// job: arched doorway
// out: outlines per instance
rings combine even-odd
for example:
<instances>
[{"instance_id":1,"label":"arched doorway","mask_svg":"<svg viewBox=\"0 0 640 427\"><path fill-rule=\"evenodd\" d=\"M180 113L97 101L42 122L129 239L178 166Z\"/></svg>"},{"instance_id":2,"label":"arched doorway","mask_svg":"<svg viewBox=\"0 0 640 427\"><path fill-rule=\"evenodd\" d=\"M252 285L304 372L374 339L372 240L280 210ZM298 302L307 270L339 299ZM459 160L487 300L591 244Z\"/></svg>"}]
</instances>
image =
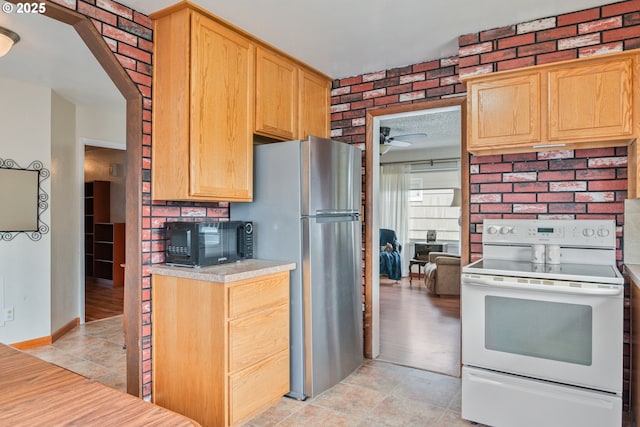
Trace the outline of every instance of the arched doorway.
<instances>
[{"instance_id":1,"label":"arched doorway","mask_svg":"<svg viewBox=\"0 0 640 427\"><path fill-rule=\"evenodd\" d=\"M72 26L103 68L126 101L126 147L127 151L126 162L126 256L124 310L125 320L125 337L127 348L127 393L140 397L141 387L140 363L141 357L141 346L140 342L141 328L141 213L142 169L143 99L139 90L109 48L89 18L81 14L48 1L44 1L46 8L44 15ZM18 3L18 0L8 0L13 3Z\"/></svg>"}]
</instances>

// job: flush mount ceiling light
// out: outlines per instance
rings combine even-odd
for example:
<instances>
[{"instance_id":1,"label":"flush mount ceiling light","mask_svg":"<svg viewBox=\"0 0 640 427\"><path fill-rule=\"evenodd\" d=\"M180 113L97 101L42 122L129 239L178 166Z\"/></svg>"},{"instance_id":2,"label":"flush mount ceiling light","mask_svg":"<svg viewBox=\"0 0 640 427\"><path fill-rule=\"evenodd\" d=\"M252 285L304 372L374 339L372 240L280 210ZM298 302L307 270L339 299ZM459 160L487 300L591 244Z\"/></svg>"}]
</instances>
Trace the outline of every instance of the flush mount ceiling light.
<instances>
[{"instance_id":1,"label":"flush mount ceiling light","mask_svg":"<svg viewBox=\"0 0 640 427\"><path fill-rule=\"evenodd\" d=\"M14 32L3 27L0 27L0 57L1 57L7 54L14 44L18 43L20 39L19 35Z\"/></svg>"}]
</instances>

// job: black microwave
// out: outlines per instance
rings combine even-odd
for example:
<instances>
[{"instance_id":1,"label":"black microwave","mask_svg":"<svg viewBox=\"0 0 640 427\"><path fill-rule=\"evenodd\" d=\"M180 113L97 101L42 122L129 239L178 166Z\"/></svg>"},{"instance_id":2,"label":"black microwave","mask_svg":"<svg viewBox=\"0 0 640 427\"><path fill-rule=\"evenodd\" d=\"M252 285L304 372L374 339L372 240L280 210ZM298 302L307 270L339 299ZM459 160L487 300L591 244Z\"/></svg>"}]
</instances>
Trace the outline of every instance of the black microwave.
<instances>
[{"instance_id":1,"label":"black microwave","mask_svg":"<svg viewBox=\"0 0 640 427\"><path fill-rule=\"evenodd\" d=\"M196 267L200 267L233 262L253 257L253 222L237 221L229 221L225 222L165 222L166 237L165 248L165 262L170 265Z\"/></svg>"}]
</instances>

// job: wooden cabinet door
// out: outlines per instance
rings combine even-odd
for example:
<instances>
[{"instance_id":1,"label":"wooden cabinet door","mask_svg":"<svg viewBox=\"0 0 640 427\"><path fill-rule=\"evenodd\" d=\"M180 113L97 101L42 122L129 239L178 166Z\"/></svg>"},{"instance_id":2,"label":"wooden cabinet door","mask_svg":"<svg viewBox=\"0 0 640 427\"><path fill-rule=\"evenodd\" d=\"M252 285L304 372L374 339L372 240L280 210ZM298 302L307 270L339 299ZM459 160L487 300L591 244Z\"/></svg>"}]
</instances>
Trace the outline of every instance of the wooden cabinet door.
<instances>
[{"instance_id":1,"label":"wooden cabinet door","mask_svg":"<svg viewBox=\"0 0 640 427\"><path fill-rule=\"evenodd\" d=\"M616 58L605 62L573 65L550 70L548 74L549 95L548 126L549 140L582 139L591 139L629 136L633 133L632 120L632 90L633 60L629 58L625 59Z\"/></svg>"},{"instance_id":2,"label":"wooden cabinet door","mask_svg":"<svg viewBox=\"0 0 640 427\"><path fill-rule=\"evenodd\" d=\"M297 132L297 92L298 88L297 71L297 66L285 58L258 46L256 50L256 92L255 115L255 133L284 140L292 140L296 138Z\"/></svg>"},{"instance_id":3,"label":"wooden cabinet door","mask_svg":"<svg viewBox=\"0 0 640 427\"><path fill-rule=\"evenodd\" d=\"M330 97L330 82L325 78L319 75L304 69L299 69L299 129L298 138L306 139L309 135L327 138L330 138L330 111L329 107Z\"/></svg>"},{"instance_id":4,"label":"wooden cabinet door","mask_svg":"<svg viewBox=\"0 0 640 427\"><path fill-rule=\"evenodd\" d=\"M541 128L540 115L540 76L538 71L526 74L476 82L469 82L469 134L468 149L507 146L515 146L525 144L530 146L534 143L540 141Z\"/></svg>"},{"instance_id":5,"label":"wooden cabinet door","mask_svg":"<svg viewBox=\"0 0 640 427\"><path fill-rule=\"evenodd\" d=\"M226 347L225 294L223 285L199 280L166 276L153 274L152 311L153 333L152 337L153 359L152 387L153 402L158 405L190 417L203 425L219 426L225 425L226 415L225 351Z\"/></svg>"},{"instance_id":6,"label":"wooden cabinet door","mask_svg":"<svg viewBox=\"0 0 640 427\"><path fill-rule=\"evenodd\" d=\"M252 201L252 155L253 143L252 132L254 96L253 88L254 70L254 45L247 39L208 18L193 13L191 40L192 51L190 77L191 81L190 96L191 103L190 138L190 188L192 196L209 197L213 200L238 201Z\"/></svg>"}]
</instances>

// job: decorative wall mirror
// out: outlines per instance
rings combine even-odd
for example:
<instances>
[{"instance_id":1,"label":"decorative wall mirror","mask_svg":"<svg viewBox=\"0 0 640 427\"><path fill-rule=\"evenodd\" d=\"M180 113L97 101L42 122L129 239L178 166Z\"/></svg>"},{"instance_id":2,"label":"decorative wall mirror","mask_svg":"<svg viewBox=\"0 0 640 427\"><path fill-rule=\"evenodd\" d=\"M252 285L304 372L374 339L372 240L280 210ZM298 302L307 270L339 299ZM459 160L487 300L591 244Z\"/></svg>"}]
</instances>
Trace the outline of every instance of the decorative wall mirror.
<instances>
[{"instance_id":1,"label":"decorative wall mirror","mask_svg":"<svg viewBox=\"0 0 640 427\"><path fill-rule=\"evenodd\" d=\"M0 159L0 241L8 241L12 240L21 233L25 233L32 241L39 241L49 230L49 226L42 221L42 215L48 207L48 195L42 188L41 183L50 176L50 172L43 165L41 161L34 161L26 167L19 166L13 159Z\"/></svg>"}]
</instances>

